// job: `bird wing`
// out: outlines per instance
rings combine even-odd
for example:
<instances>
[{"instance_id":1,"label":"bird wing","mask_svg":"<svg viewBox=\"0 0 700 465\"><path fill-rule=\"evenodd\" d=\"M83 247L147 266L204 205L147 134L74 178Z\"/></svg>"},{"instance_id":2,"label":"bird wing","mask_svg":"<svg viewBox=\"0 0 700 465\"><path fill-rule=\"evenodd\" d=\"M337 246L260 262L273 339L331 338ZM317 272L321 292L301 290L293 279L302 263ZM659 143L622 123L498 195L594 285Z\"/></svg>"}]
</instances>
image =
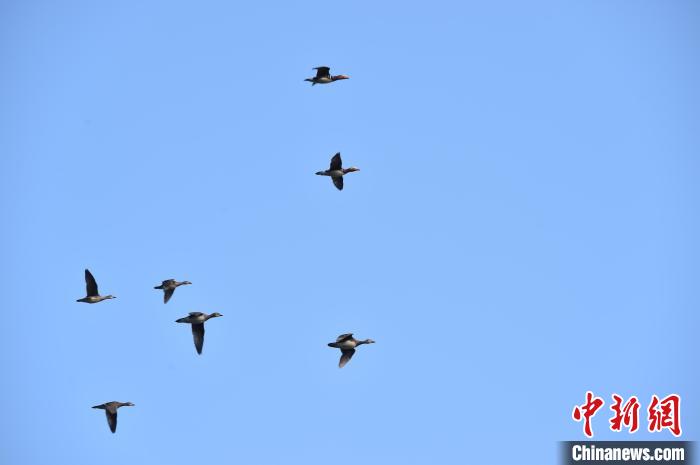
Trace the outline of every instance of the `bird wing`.
<instances>
[{"instance_id":1,"label":"bird wing","mask_svg":"<svg viewBox=\"0 0 700 465\"><path fill-rule=\"evenodd\" d=\"M192 324L192 332L195 346L198 354L202 353L203 344L205 331L204 324Z\"/></svg>"},{"instance_id":2,"label":"bird wing","mask_svg":"<svg viewBox=\"0 0 700 465\"><path fill-rule=\"evenodd\" d=\"M345 366L350 360L353 356L355 352L355 349L341 349L342 354L339 361L339 368L341 368Z\"/></svg>"},{"instance_id":3,"label":"bird wing","mask_svg":"<svg viewBox=\"0 0 700 465\"><path fill-rule=\"evenodd\" d=\"M321 67L312 68L316 70L317 70L316 78L329 77L330 77L330 68L325 66L321 66Z\"/></svg>"},{"instance_id":4,"label":"bird wing","mask_svg":"<svg viewBox=\"0 0 700 465\"><path fill-rule=\"evenodd\" d=\"M331 171L336 170L341 170L342 168L342 162L340 152L337 152L332 158L330 164L330 169Z\"/></svg>"},{"instance_id":5,"label":"bird wing","mask_svg":"<svg viewBox=\"0 0 700 465\"><path fill-rule=\"evenodd\" d=\"M109 409L105 409L105 411L107 419L111 432L114 433L116 432L117 424L117 415L116 408L113 412Z\"/></svg>"},{"instance_id":6,"label":"bird wing","mask_svg":"<svg viewBox=\"0 0 700 465\"><path fill-rule=\"evenodd\" d=\"M166 279L168 280L163 280L160 286L157 287L160 289L164 289L169 287L173 285L175 281L174 279Z\"/></svg>"},{"instance_id":7,"label":"bird wing","mask_svg":"<svg viewBox=\"0 0 700 465\"><path fill-rule=\"evenodd\" d=\"M98 287L95 279L89 270L85 268L85 274L86 288L87 296L97 296L99 295L98 291Z\"/></svg>"},{"instance_id":8,"label":"bird wing","mask_svg":"<svg viewBox=\"0 0 700 465\"><path fill-rule=\"evenodd\" d=\"M168 289L164 289L164 303L166 303L169 301L173 294L175 290L174 288L166 288Z\"/></svg>"},{"instance_id":9,"label":"bird wing","mask_svg":"<svg viewBox=\"0 0 700 465\"><path fill-rule=\"evenodd\" d=\"M336 342L339 343L351 338L352 338L353 334L354 333L348 333L344 334L341 334L341 335L337 337Z\"/></svg>"},{"instance_id":10,"label":"bird wing","mask_svg":"<svg viewBox=\"0 0 700 465\"><path fill-rule=\"evenodd\" d=\"M333 183L338 190L343 190L344 183L343 178L342 176L336 176L338 177L333 177L331 178L333 182Z\"/></svg>"}]
</instances>

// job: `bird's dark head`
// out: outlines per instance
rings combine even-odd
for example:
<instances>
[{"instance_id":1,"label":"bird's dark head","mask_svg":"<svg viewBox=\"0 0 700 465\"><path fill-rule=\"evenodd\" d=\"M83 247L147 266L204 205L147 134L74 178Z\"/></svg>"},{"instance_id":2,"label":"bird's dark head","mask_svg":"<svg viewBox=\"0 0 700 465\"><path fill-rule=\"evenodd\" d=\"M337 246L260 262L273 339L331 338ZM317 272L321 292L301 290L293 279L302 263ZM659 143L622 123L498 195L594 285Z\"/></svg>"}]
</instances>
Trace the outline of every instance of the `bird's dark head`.
<instances>
[{"instance_id":1,"label":"bird's dark head","mask_svg":"<svg viewBox=\"0 0 700 465\"><path fill-rule=\"evenodd\" d=\"M217 312L212 313L209 317L212 318L218 317L222 317L223 315Z\"/></svg>"},{"instance_id":2,"label":"bird's dark head","mask_svg":"<svg viewBox=\"0 0 700 465\"><path fill-rule=\"evenodd\" d=\"M349 79L350 77L346 75L342 75L342 74L333 77L333 80L340 80Z\"/></svg>"}]
</instances>

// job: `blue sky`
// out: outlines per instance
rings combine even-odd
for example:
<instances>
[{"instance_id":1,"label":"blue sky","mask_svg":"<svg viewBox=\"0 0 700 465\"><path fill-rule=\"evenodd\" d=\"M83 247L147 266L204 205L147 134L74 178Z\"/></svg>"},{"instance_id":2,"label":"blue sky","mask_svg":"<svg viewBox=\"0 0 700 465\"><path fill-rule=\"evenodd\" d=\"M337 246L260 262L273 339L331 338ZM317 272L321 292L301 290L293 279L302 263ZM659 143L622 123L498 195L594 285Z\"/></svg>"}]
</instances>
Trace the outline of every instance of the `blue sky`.
<instances>
[{"instance_id":1,"label":"blue sky","mask_svg":"<svg viewBox=\"0 0 700 465\"><path fill-rule=\"evenodd\" d=\"M558 440L583 439L582 425L570 420L571 409L591 390L607 402L593 424L596 439L672 439L670 433L612 433L608 429L610 394L640 397L644 409L651 395L681 394L683 439L697 440L700 426L698 367L698 197L700 6L692 1L306 2L4 2L0 6L0 208L2 222L0 303L6 328L0 347L3 370L0 462L17 464L288 463L319 464L340 459L364 463L459 464L556 463ZM203 356L196 355L188 328L173 321L195 310L224 314L208 324ZM325 345L346 331L378 342L361 348L344 370L337 369L338 353ZM336 151L362 171L348 175L342 193L318 175ZM84 295L83 269L87 266L114 300L91 306L74 302ZM103 414L89 407L113 399L137 404L120 410L118 434L110 434ZM303 81L320 64L352 79L313 88ZM153 286L167 278L193 281L165 305Z\"/></svg>"}]
</instances>

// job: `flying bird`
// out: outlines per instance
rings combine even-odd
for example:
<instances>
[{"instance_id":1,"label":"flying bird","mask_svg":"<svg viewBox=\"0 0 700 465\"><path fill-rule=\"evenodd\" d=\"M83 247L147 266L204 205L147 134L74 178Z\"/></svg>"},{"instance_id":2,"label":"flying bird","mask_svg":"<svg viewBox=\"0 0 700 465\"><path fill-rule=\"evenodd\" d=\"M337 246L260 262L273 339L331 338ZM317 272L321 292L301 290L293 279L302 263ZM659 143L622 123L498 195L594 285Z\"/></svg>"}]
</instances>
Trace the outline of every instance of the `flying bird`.
<instances>
[{"instance_id":1,"label":"flying bird","mask_svg":"<svg viewBox=\"0 0 700 465\"><path fill-rule=\"evenodd\" d=\"M359 168L355 167L345 168L347 169L342 168L342 162L340 152L337 152L332 158L330 163L330 167L328 170L320 171L316 172L315 175L330 176L335 186L338 190L342 190L344 185L343 176L348 173L359 171Z\"/></svg>"},{"instance_id":2,"label":"flying bird","mask_svg":"<svg viewBox=\"0 0 700 465\"><path fill-rule=\"evenodd\" d=\"M354 338L352 333L348 333L346 334L342 334L337 338L335 342L328 343L329 347L337 348L341 350L341 355L338 366L342 368L348 363L355 353L356 347L363 344L371 344L376 342L372 339L358 340Z\"/></svg>"},{"instance_id":3,"label":"flying bird","mask_svg":"<svg viewBox=\"0 0 700 465\"><path fill-rule=\"evenodd\" d=\"M75 300L78 302L90 303L91 304L100 302L104 300L117 298L111 295L104 296L100 296L98 291L98 287L94 277L88 269L85 269L86 293L87 293L86 297Z\"/></svg>"},{"instance_id":4,"label":"flying bird","mask_svg":"<svg viewBox=\"0 0 700 465\"><path fill-rule=\"evenodd\" d=\"M91 407L97 409L104 409L110 429L112 433L116 433L117 423L117 409L124 406L134 406L134 404L130 402L126 402L124 403L116 401L112 401L99 405Z\"/></svg>"},{"instance_id":5,"label":"flying bird","mask_svg":"<svg viewBox=\"0 0 700 465\"><path fill-rule=\"evenodd\" d=\"M199 312L190 312L188 316L176 320L177 323L187 323L191 324L194 344L198 354L202 353L205 331L203 323L212 318L224 316L217 312L210 314Z\"/></svg>"},{"instance_id":6,"label":"flying bird","mask_svg":"<svg viewBox=\"0 0 700 465\"><path fill-rule=\"evenodd\" d=\"M179 282L173 279L168 279L163 281L162 280L162 284L153 288L156 289L160 289L164 291L164 304L168 303L172 296L176 288L182 285L191 285L192 283L188 281Z\"/></svg>"},{"instance_id":7,"label":"flying bird","mask_svg":"<svg viewBox=\"0 0 700 465\"><path fill-rule=\"evenodd\" d=\"M349 79L349 76L340 74L342 75L330 76L330 68L326 66L312 68L317 71L317 72L315 77L305 79L305 81L312 83L312 86L316 84L327 84L338 80Z\"/></svg>"}]
</instances>

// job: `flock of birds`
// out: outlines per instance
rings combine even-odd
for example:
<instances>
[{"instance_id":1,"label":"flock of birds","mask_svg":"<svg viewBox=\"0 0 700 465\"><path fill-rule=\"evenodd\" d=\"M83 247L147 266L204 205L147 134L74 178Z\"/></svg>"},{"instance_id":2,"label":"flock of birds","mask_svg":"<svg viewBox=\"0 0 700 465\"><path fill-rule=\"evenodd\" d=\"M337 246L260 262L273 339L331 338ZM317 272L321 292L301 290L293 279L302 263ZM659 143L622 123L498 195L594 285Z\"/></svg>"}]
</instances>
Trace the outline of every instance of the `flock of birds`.
<instances>
[{"instance_id":1,"label":"flock of birds","mask_svg":"<svg viewBox=\"0 0 700 465\"><path fill-rule=\"evenodd\" d=\"M197 353L201 355L203 347L205 330L204 323L210 319L223 316L217 312L209 314L198 312L190 312L187 317L180 318L175 322L190 324ZM341 355L338 365L340 369L349 362L355 353L357 347L364 344L371 344L375 342L371 339L359 340L354 338L352 333L346 333L337 337L335 342L328 343L329 347L340 349ZM340 153L336 153L331 160L329 169L316 172L316 175L329 176L337 189L342 190L344 185L343 176L348 173L359 171L358 167L343 168ZM112 295L100 296L96 279L89 270L85 268L86 296L76 301L91 304L117 298ZM111 401L92 407L92 408L105 410L109 427L112 433L116 433L117 423L117 411L120 407L136 405L130 402ZM312 69L317 71L316 76L304 80L314 84L328 84L340 80L349 79L348 75L331 75L329 67L323 66ZM168 279L153 288L164 291L164 304L168 303L179 286L193 284L188 281L177 281L173 279Z\"/></svg>"}]
</instances>

